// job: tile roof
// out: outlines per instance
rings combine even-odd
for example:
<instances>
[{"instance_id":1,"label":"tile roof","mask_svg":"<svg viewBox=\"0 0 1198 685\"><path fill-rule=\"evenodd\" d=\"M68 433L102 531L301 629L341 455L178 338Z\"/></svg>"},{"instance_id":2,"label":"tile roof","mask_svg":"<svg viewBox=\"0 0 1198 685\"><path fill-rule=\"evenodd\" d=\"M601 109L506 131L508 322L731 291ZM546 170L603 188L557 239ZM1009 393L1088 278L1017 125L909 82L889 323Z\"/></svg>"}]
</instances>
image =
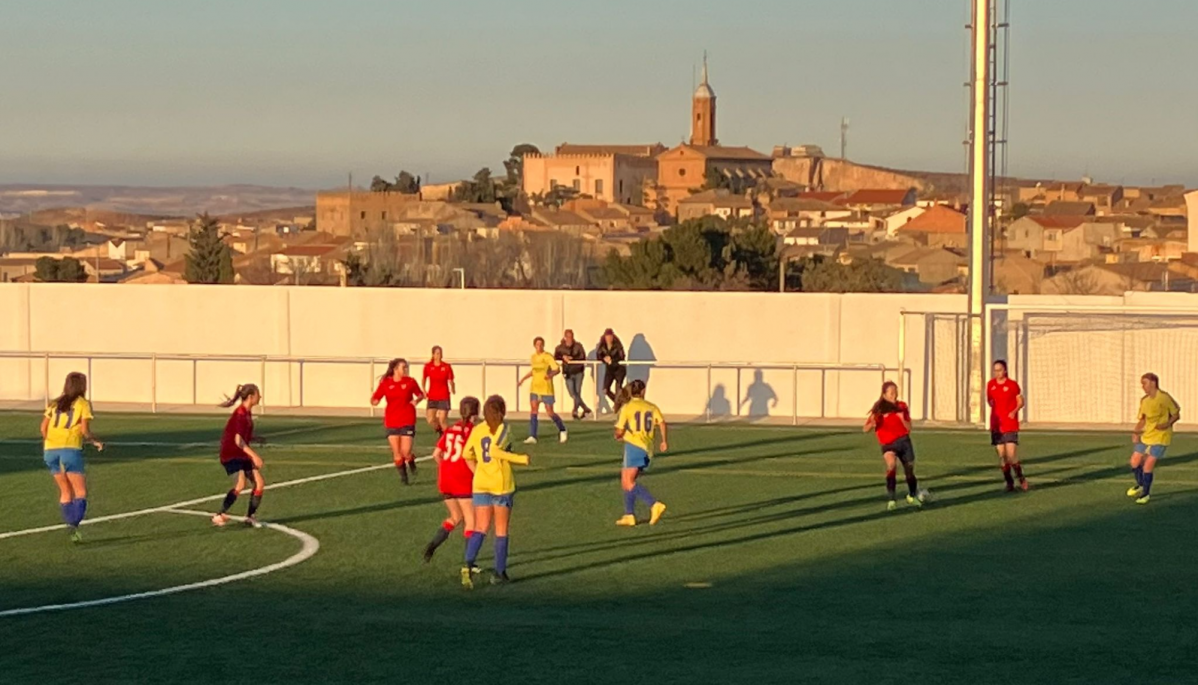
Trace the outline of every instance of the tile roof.
<instances>
[{"instance_id":1,"label":"tile roof","mask_svg":"<svg viewBox=\"0 0 1198 685\"><path fill-rule=\"evenodd\" d=\"M904 204L912 190L863 189L852 192L836 201L840 204L851 205L900 205Z\"/></svg>"},{"instance_id":2,"label":"tile roof","mask_svg":"<svg viewBox=\"0 0 1198 685\"><path fill-rule=\"evenodd\" d=\"M1056 215L1052 216L1040 215L1034 215L1026 217L1035 222L1044 228L1067 229L1075 228L1091 220L1091 217L1079 216L1070 216Z\"/></svg>"},{"instance_id":3,"label":"tile roof","mask_svg":"<svg viewBox=\"0 0 1198 685\"><path fill-rule=\"evenodd\" d=\"M1044 215L1055 216L1085 216L1093 214L1095 211L1094 203L1082 201L1073 202L1069 201L1055 201L1048 204L1043 211Z\"/></svg>"},{"instance_id":4,"label":"tile roof","mask_svg":"<svg viewBox=\"0 0 1198 685\"><path fill-rule=\"evenodd\" d=\"M922 214L903 225L897 230L904 232L954 234L964 234L967 230L967 219L966 215L948 207L938 205L930 208Z\"/></svg>"},{"instance_id":5,"label":"tile roof","mask_svg":"<svg viewBox=\"0 0 1198 685\"><path fill-rule=\"evenodd\" d=\"M733 161L754 161L773 162L771 157L755 151L748 147L706 146L684 144L678 147L690 149L712 160Z\"/></svg>"},{"instance_id":6,"label":"tile roof","mask_svg":"<svg viewBox=\"0 0 1198 685\"><path fill-rule=\"evenodd\" d=\"M799 199L817 200L830 203L846 195L846 193L841 191L806 191L799 193Z\"/></svg>"}]
</instances>

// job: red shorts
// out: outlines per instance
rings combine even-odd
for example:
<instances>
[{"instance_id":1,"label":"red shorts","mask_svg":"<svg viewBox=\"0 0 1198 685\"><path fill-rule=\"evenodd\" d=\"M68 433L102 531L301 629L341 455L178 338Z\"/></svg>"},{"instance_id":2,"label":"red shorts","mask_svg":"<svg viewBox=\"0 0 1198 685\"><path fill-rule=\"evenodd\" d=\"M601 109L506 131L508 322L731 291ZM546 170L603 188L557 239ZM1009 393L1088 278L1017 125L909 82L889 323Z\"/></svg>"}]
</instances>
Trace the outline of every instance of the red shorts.
<instances>
[{"instance_id":1,"label":"red shorts","mask_svg":"<svg viewBox=\"0 0 1198 685\"><path fill-rule=\"evenodd\" d=\"M441 494L446 497L453 498L471 498L473 493L473 473L469 468L464 460L440 462L438 472L438 487Z\"/></svg>"}]
</instances>

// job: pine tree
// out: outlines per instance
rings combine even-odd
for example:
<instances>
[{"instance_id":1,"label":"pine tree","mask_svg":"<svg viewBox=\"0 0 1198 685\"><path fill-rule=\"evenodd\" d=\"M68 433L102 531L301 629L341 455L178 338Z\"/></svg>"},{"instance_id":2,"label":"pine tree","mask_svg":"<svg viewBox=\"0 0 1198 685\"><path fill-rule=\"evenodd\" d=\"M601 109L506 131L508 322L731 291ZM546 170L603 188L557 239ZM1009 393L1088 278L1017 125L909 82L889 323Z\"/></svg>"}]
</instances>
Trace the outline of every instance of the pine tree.
<instances>
[{"instance_id":1,"label":"pine tree","mask_svg":"<svg viewBox=\"0 0 1198 685\"><path fill-rule=\"evenodd\" d=\"M224 243L220 235L217 221L205 213L199 216L200 224L192 230L189 236L190 252L186 257L184 278L191 284L228 284L234 282L234 275L231 251L228 245Z\"/></svg>"}]
</instances>

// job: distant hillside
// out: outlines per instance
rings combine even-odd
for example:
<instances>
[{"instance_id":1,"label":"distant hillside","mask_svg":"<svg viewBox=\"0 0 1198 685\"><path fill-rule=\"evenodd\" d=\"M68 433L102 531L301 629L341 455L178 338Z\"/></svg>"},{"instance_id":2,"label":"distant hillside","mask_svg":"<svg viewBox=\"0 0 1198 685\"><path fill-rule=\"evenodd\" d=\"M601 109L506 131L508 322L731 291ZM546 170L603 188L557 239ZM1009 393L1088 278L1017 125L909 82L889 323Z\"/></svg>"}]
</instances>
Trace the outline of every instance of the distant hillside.
<instances>
[{"instance_id":1,"label":"distant hillside","mask_svg":"<svg viewBox=\"0 0 1198 685\"><path fill-rule=\"evenodd\" d=\"M245 185L170 187L8 184L0 186L0 214L20 214L58 208L85 208L112 212L164 216L189 216L206 211L214 215L236 215L275 209L309 206L313 203L315 192L308 189Z\"/></svg>"}]
</instances>

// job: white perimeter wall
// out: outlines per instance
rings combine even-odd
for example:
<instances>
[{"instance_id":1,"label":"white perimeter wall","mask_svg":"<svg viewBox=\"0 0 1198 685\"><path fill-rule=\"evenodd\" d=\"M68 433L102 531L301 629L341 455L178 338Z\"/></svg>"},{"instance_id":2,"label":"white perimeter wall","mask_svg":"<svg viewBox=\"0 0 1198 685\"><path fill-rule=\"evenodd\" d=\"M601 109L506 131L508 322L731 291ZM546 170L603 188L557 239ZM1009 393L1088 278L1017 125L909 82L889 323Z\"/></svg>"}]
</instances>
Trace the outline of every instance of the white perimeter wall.
<instances>
[{"instance_id":1,"label":"white perimeter wall","mask_svg":"<svg viewBox=\"0 0 1198 685\"><path fill-rule=\"evenodd\" d=\"M668 369L668 362L850 364L885 365L888 379L897 377L899 309L963 311L963 296L915 295L509 291L217 286L131 286L80 284L4 284L0 290L0 351L215 355L327 358L405 357L421 363L434 343L444 346L448 360L528 360L533 337L543 335L553 347L565 328L573 328L581 342L591 350L605 327L616 329L634 361L657 361L658 365L630 369L630 378L647 378L651 397L673 415L756 416L845 417L860 417L876 396L882 371L798 371L787 369L712 369ZM95 402L149 402L212 405L239 382L263 382L268 406L301 406L318 407L365 407L373 381L369 366L359 363L304 363L286 363L232 362L158 360L156 381L149 360L93 360L90 371ZM87 360L24 360L4 359L0 361L0 400L37 400L46 395L47 369L51 394L56 394L67 371L88 371ZM516 392L517 367L491 363L485 374L485 393L499 393L526 409L526 391ZM484 375L481 365L457 364L459 393L484 394ZM912 324L911 359L922 358L922 324ZM585 393L594 396L593 376L588 374ZM909 380L918 386L923 374L916 369Z\"/></svg>"},{"instance_id":2,"label":"white perimeter wall","mask_svg":"<svg viewBox=\"0 0 1198 685\"><path fill-rule=\"evenodd\" d=\"M675 416L806 418L858 418L876 397L884 372L771 369L769 364L881 364L888 379L898 379L900 319L906 322L906 389L915 417L955 421L960 403L959 341L953 315L965 312L966 298L957 295L518 291L61 284L4 284L0 286L0 352L63 352L141 355L226 355L306 358L307 362L124 360L43 359L0 359L0 401L36 401L59 392L64 374L75 369L90 373L96 403L150 403L212 407L239 382L263 383L268 407L364 408L380 368L364 363L311 360L409 357L417 374L432 345L441 344L457 369L459 394L503 394L516 409L527 409L526 389L516 392L515 382L538 334L555 346L563 329L572 327L589 350L609 325L622 337L632 360L656 363L631 369L628 377L648 379L651 398ZM1132 420L1141 372L1154 370L1185 407L1198 402L1198 295L1130 292L1126 297L1026 296L1010 298L1012 305L1155 306L1194 314L1160 327L1139 322L1115 331L1108 324L1022 339L999 323L995 330L993 356L1009 358L1028 395L1028 419L1037 422L1119 423ZM670 368L669 363L738 364L732 368ZM585 392L589 402L594 398L594 376L588 373ZM939 315L899 317L902 310ZM463 360L490 360L486 369ZM570 408L559 382L558 397Z\"/></svg>"}]
</instances>

